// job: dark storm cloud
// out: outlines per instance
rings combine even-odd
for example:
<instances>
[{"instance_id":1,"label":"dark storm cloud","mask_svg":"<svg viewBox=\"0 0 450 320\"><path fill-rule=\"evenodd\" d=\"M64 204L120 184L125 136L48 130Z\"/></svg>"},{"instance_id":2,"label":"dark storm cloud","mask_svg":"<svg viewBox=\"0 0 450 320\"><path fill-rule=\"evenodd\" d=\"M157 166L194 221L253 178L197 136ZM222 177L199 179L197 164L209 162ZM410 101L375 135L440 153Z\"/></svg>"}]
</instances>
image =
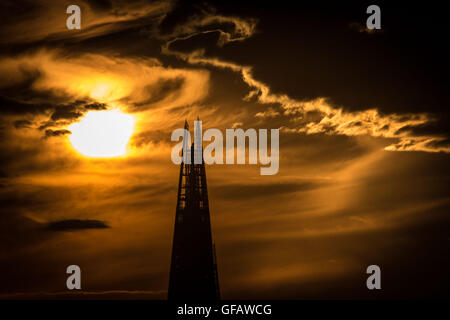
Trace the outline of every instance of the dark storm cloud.
<instances>
[{"instance_id":1,"label":"dark storm cloud","mask_svg":"<svg viewBox=\"0 0 450 320\"><path fill-rule=\"evenodd\" d=\"M52 231L73 231L89 229L100 229L111 228L104 221L96 220L87 220L71 219L66 220L62 220L49 222L46 229Z\"/></svg>"}]
</instances>

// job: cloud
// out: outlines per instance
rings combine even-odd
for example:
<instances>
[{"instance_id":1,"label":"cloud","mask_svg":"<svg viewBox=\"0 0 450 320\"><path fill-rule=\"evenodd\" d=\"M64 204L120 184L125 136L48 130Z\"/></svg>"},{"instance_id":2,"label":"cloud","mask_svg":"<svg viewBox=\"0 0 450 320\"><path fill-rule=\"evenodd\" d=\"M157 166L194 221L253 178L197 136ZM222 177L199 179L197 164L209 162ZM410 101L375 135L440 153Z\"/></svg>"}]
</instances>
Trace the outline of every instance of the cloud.
<instances>
[{"instance_id":1,"label":"cloud","mask_svg":"<svg viewBox=\"0 0 450 320\"><path fill-rule=\"evenodd\" d=\"M70 119L75 119L79 118L82 114L79 112L72 111L74 110L73 107L69 106L71 107L63 107L59 108L52 114L51 119L51 120Z\"/></svg>"},{"instance_id":2,"label":"cloud","mask_svg":"<svg viewBox=\"0 0 450 320\"><path fill-rule=\"evenodd\" d=\"M418 137L402 137L398 143L393 144L386 147L385 150L390 151L414 151L437 152L443 152L450 153L450 147L449 138Z\"/></svg>"},{"instance_id":3,"label":"cloud","mask_svg":"<svg viewBox=\"0 0 450 320\"><path fill-rule=\"evenodd\" d=\"M294 126L282 126L281 129L288 132L311 134L345 135L349 136L368 135L373 137L392 138L396 139L400 142L385 146L386 151L403 151L450 152L450 147L441 144L448 138L442 135L418 136L412 136L410 132L402 132L401 128L408 128L421 127L432 124L435 120L433 116L425 113L409 114L381 114L376 108L353 112L344 110L344 106L340 107L334 106L324 97L319 97L312 100L302 101L294 99L285 94L272 93L270 86L254 78L252 67L226 61L213 57L206 57L204 49L199 49L189 52L183 52L172 48L175 42L186 40L199 35L218 31L221 35L217 44L221 46L234 41L242 41L252 36L256 29L256 20L229 17L226 21L235 27L230 30L224 31L213 24L218 21L215 15L206 14L197 18L195 22L189 20L184 25L176 27L174 32L166 37L166 41L162 46L162 53L176 57L194 65L207 65L222 69L228 69L241 75L243 81L251 88L245 100L255 99L261 104L270 106L267 110L256 113L255 117L260 118L289 117ZM315 113L319 118L314 121L304 121L308 113ZM273 105L279 106L283 112L281 113L273 109Z\"/></svg>"},{"instance_id":4,"label":"cloud","mask_svg":"<svg viewBox=\"0 0 450 320\"><path fill-rule=\"evenodd\" d=\"M396 112L407 108L400 106L389 111L358 106L354 112L346 103L339 105L299 84L310 81L311 72L286 78L276 61L279 56L293 73L315 65L293 49L290 57L281 44L311 51L311 42L329 44L312 36L310 42L295 41L312 32L293 24L298 18L298 11L289 21L283 11L281 24L295 31L285 34L270 28L280 22L271 9L262 27L272 30L257 30L257 20L204 11L188 18L184 7L178 7L180 23L164 25L175 13L132 16L134 4L111 1L89 1L87 13L111 16L111 23L87 25L80 33L45 29L31 30L29 35L12 34L12 44L0 57L1 148L0 157L0 201L4 214L0 215L0 253L2 297L33 298L158 298L167 286L179 167L170 162L170 132L186 117L191 120L200 115L205 127L280 128L280 173L272 177L261 177L257 166L207 166L207 172L212 224L223 296L227 298L316 298L371 297L361 282L365 264L375 261L388 271L384 295L405 288L397 297L437 294L435 288L446 288L439 276L448 270L449 263L443 243L448 243L448 154L426 152L385 152L381 149L389 145L398 150L418 150L437 151L448 147L448 139L443 141L429 125L434 123L435 114ZM88 110L104 110L120 107L138 119L130 144L132 151L125 158L104 160L79 157L71 148L64 130ZM85 295L58 293L65 282L65 267L75 262L83 268L83 281L90 290ZM330 76L325 80L338 82L337 91L348 85L348 80ZM382 91L376 85L367 100L377 99ZM379 40L383 37L359 35L352 31L350 37ZM409 280L412 274L421 284L411 290ZM332 51L318 57L338 57L342 51ZM320 80L327 70L313 76L319 79L317 86L326 87ZM275 69L285 77L279 84L274 73ZM352 95L358 90L349 85L344 91ZM41 41L37 43L16 46L20 41ZM47 132L60 138L41 139ZM115 7L126 18L114 17ZM38 2L29 1L32 6L46 8ZM416 267L410 268L411 256ZM75 232L93 228L92 232Z\"/></svg>"},{"instance_id":5,"label":"cloud","mask_svg":"<svg viewBox=\"0 0 450 320\"><path fill-rule=\"evenodd\" d=\"M0 82L0 88L13 83L19 84L26 80L29 73L38 73L39 75L31 80L29 87L32 92L52 92L52 99L66 99L70 97L71 101L83 100L87 99L91 101L88 108L98 108L103 103L112 103L119 104L134 111L140 111L150 108L163 108L167 109L192 104L202 99L208 92L209 73L205 70L167 68L162 66L158 60L151 58L115 58L97 54L83 54L77 57L70 57L57 50L43 50L14 57L0 59L0 71L8 74L9 80L4 82ZM53 119L70 118L77 118L79 110L74 111L74 105L67 105L54 114Z\"/></svg>"},{"instance_id":6,"label":"cloud","mask_svg":"<svg viewBox=\"0 0 450 320\"><path fill-rule=\"evenodd\" d=\"M6 43L10 44L61 40L88 39L124 30L130 28L147 24L151 18L159 20L170 10L173 4L171 1L134 1L126 2L118 0L112 0L105 6L100 6L93 1L78 1L77 5L81 8L81 30L68 30L66 26L66 20L69 16L66 12L67 5L61 5L61 2L48 0L34 1L27 0L19 2L7 0L0 4L0 17L4 23L4 27L0 32L0 43Z\"/></svg>"},{"instance_id":7,"label":"cloud","mask_svg":"<svg viewBox=\"0 0 450 320\"><path fill-rule=\"evenodd\" d=\"M162 38L169 41L165 47L178 40L185 40L201 34L218 33L219 37L217 43L220 46L232 42L245 40L253 35L256 31L257 19L251 18L243 19L239 17L218 15L213 13L204 12L200 14L191 16L187 21L176 26L172 32L172 33L162 36Z\"/></svg>"},{"instance_id":8,"label":"cloud","mask_svg":"<svg viewBox=\"0 0 450 320\"><path fill-rule=\"evenodd\" d=\"M236 122L232 124L232 128L235 129L240 128L244 125L243 124L242 122Z\"/></svg>"},{"instance_id":9,"label":"cloud","mask_svg":"<svg viewBox=\"0 0 450 320\"><path fill-rule=\"evenodd\" d=\"M15 128L19 129L20 128L30 128L31 123L32 125L31 121L27 120L17 120L13 122L15 123L14 124Z\"/></svg>"},{"instance_id":10,"label":"cloud","mask_svg":"<svg viewBox=\"0 0 450 320\"><path fill-rule=\"evenodd\" d=\"M52 231L73 231L89 229L101 229L110 228L104 221L96 220L87 220L70 219L66 220L62 220L49 222L46 229Z\"/></svg>"},{"instance_id":11,"label":"cloud","mask_svg":"<svg viewBox=\"0 0 450 320\"><path fill-rule=\"evenodd\" d=\"M146 121L151 121L154 129L167 131L171 121L178 121L178 114L169 114L170 110L191 106L202 101L209 93L209 71L202 69L165 67L155 58L126 58L110 57L100 54L81 54L77 56L67 56L65 51L49 49L32 51L19 55L0 58L0 72L8 75L0 80L0 114L4 115L2 123L4 127L3 136L7 141L3 146L2 161L13 161L9 164L3 162L3 168L17 167L20 163L26 168L25 162L39 162L43 165L45 157L52 155L52 161L59 157L57 168L74 160L72 155L68 158L67 152L61 152L61 148L66 148L63 141L56 147L52 141L58 139L47 139L41 143L41 147L36 149L32 141L41 138L43 133L46 138L62 136L69 134L68 126L82 117L86 112L94 110L120 109L130 113L138 113L152 110L152 117L137 117L142 121L137 124L135 130L137 147L147 144L142 138ZM8 154L12 153L18 155L17 148L23 152L36 152L34 157L28 160L13 160ZM34 166L28 163L29 169ZM169 132L165 138L171 136Z\"/></svg>"},{"instance_id":12,"label":"cloud","mask_svg":"<svg viewBox=\"0 0 450 320\"><path fill-rule=\"evenodd\" d=\"M324 181L312 180L313 181L293 182L282 182L267 184L245 184L241 183L237 184L231 184L212 187L215 193L216 191L219 196L228 199L250 199L262 197L282 195L283 194L289 194L297 192L314 190L320 187L325 183Z\"/></svg>"},{"instance_id":13,"label":"cloud","mask_svg":"<svg viewBox=\"0 0 450 320\"><path fill-rule=\"evenodd\" d=\"M84 108L87 110L105 110L107 109L107 105L105 103L101 103L96 102L85 105Z\"/></svg>"},{"instance_id":14,"label":"cloud","mask_svg":"<svg viewBox=\"0 0 450 320\"><path fill-rule=\"evenodd\" d=\"M255 117L266 118L273 118L279 115L279 112L273 109L274 108L270 108L265 111L256 113L255 116Z\"/></svg>"},{"instance_id":15,"label":"cloud","mask_svg":"<svg viewBox=\"0 0 450 320\"><path fill-rule=\"evenodd\" d=\"M64 130L55 130L47 129L45 132L45 136L48 137L54 137L61 136L69 134L71 134L71 131L63 129Z\"/></svg>"}]
</instances>

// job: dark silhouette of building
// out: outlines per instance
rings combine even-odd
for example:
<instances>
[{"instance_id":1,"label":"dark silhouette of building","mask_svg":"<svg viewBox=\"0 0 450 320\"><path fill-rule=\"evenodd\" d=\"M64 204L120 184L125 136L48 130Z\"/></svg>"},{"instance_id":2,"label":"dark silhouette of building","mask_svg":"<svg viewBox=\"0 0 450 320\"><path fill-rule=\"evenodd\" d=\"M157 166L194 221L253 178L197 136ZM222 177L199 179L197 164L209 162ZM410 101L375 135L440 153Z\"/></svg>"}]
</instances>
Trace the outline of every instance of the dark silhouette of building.
<instances>
[{"instance_id":1,"label":"dark silhouette of building","mask_svg":"<svg viewBox=\"0 0 450 320\"><path fill-rule=\"evenodd\" d=\"M195 126L195 142L189 147L190 142L185 135L184 139L182 160L180 168L178 194L175 221L170 274L168 294L168 300L187 299L218 300L220 295L214 245L212 238L205 168L203 158L201 126ZM190 130L186 120L185 129Z\"/></svg>"}]
</instances>

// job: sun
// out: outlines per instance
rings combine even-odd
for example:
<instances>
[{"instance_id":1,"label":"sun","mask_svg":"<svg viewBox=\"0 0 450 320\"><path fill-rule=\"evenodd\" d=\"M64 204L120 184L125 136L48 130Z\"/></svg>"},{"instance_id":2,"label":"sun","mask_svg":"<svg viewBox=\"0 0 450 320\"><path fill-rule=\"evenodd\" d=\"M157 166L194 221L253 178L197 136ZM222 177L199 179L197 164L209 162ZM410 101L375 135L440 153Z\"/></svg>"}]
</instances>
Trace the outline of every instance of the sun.
<instances>
[{"instance_id":1,"label":"sun","mask_svg":"<svg viewBox=\"0 0 450 320\"><path fill-rule=\"evenodd\" d=\"M109 110L107 111L91 111L87 112L80 122L71 124L68 128L71 132L69 139L73 147L80 153L87 157L104 158L108 158L126 155L128 142L133 132L135 120L132 115L126 114L118 110Z\"/></svg>"}]
</instances>

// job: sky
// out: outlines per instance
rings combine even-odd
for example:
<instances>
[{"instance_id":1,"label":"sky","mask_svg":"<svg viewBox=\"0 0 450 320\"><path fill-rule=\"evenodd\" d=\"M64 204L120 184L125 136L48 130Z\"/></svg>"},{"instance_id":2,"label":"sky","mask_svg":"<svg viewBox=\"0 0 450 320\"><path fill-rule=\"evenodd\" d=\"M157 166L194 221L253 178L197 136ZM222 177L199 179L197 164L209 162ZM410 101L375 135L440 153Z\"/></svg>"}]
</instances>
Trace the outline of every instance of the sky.
<instances>
[{"instance_id":1,"label":"sky","mask_svg":"<svg viewBox=\"0 0 450 320\"><path fill-rule=\"evenodd\" d=\"M75 1L81 9L81 30L66 29L66 8L74 1L26 0L0 0L0 209L0 298L76 298L165 299L167 292L179 169L171 160L171 132L200 116L204 130L214 127L224 132L230 128L280 129L279 170L276 175L260 176L260 165L206 165L213 237L216 248L221 295L225 299L325 299L449 297L450 276L449 157L448 32L445 11L430 2L417 7L410 3L381 4L381 30L366 29L368 2L307 4L279 1L272 3L233 1L210 2L89 0ZM107 158L83 156L71 143L72 128L89 114L117 110L133 117L134 124L125 155ZM66 267L75 263L82 269L82 291L66 291ZM373 263L381 267L382 290L368 291L366 268Z\"/></svg>"}]
</instances>

